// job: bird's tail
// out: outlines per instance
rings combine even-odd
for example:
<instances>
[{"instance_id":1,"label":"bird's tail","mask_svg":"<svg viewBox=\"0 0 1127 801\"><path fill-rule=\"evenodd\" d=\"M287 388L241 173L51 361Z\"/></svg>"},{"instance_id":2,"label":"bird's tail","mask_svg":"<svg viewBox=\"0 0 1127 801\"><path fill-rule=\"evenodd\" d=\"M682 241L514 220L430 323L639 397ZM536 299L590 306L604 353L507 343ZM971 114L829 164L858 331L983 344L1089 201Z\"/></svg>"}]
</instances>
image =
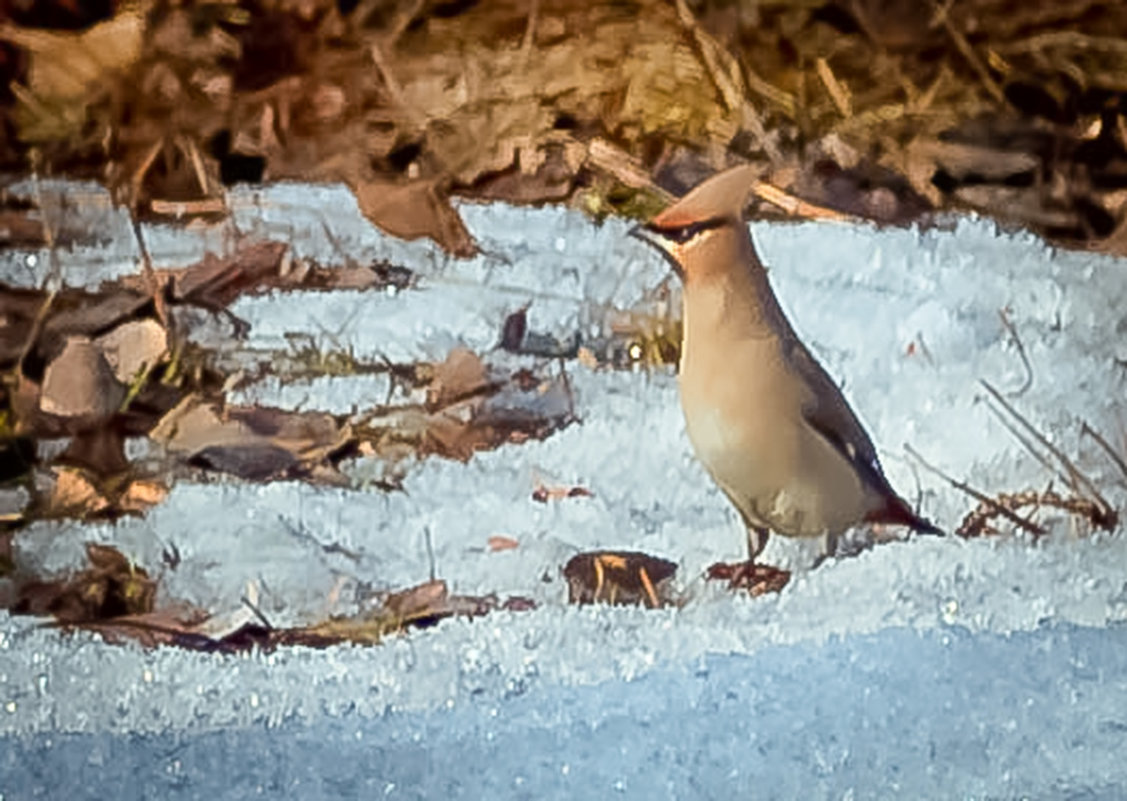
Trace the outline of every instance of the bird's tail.
<instances>
[{"instance_id":1,"label":"bird's tail","mask_svg":"<svg viewBox=\"0 0 1127 801\"><path fill-rule=\"evenodd\" d=\"M915 532L923 534L945 536L946 532L913 511L904 500L898 497L894 497L887 502L885 506L866 516L866 522L905 525Z\"/></svg>"}]
</instances>

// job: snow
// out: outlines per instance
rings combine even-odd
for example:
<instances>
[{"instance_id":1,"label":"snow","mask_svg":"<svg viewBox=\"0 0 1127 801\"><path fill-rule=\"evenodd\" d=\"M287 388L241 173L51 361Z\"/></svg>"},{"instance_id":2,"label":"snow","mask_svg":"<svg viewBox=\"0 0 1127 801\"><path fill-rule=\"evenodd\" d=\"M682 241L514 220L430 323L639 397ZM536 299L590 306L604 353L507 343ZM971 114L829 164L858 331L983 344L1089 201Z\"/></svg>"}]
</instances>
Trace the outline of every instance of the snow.
<instances>
[{"instance_id":1,"label":"snow","mask_svg":"<svg viewBox=\"0 0 1127 801\"><path fill-rule=\"evenodd\" d=\"M410 467L403 493L385 494L366 485L380 467L364 460L347 467L357 486L333 490L293 483L252 486L228 479L179 484L147 517L106 524L37 523L16 537L17 562L50 571L77 564L85 541L111 542L155 574L164 548L175 544L183 563L162 575L163 591L222 613L237 610L248 581L257 583L263 612L282 625L348 610L358 591L420 583L434 570L457 592L531 595L539 609L443 623L372 649L291 650L237 657L107 646L89 634L62 635L25 619L0 619L0 794L28 798L39 785L82 798L131 778L136 796L243 797L257 788L310 796L580 797L617 791L628 797L982 797L1118 797L1127 786L1119 750L1127 704L1127 541L1120 532L1088 535L1058 514L1044 540L919 538L876 546L809 570L813 546L772 538L765 559L798 571L782 594L749 600L704 583L700 574L713 560L739 558L744 541L736 516L691 457L670 372L597 372L569 362L581 422L543 441L506 446L463 464L432 459ZM1053 478L991 414L980 378L1011 394L1026 384L1026 370L999 310L1011 321L1031 362L1032 385L1008 399L1086 471L1118 509L1124 505L1124 478L1090 438L1079 436L1082 420L1123 448L1124 315L1127 263L1107 257L1050 250L1030 236L1001 234L986 221L962 220L928 232L821 224L751 226L783 306L868 426L893 484L948 530L975 504L912 463L902 445L988 494L1044 488ZM398 243L367 227L342 188L280 185L232 193L237 230L283 236L302 255L325 264L386 259L418 272L419 288L396 293L279 293L238 300L234 312L252 324L246 352L287 348L287 333L300 332L361 357L440 358L456 343L487 351L496 344L504 315L531 299L530 328L559 337L604 331L610 309L635 305L666 276L665 264L611 221L598 228L573 211L464 205L460 209L486 252L473 260L450 260L426 242ZM572 554L595 547L641 550L679 562L680 610L569 608L559 569ZM383 401L387 386L377 377L334 377L284 385L270 380L244 391L241 400L339 412ZM97 214L107 238L60 255L67 283L89 285L136 268L136 246L123 219L108 206ZM149 228L145 238L159 264L182 264L234 241L232 230ZM0 275L29 286L46 276L47 254L5 254ZM540 505L530 498L536 481L588 487L594 495ZM519 548L494 554L486 543L496 533L517 539Z\"/></svg>"},{"instance_id":2,"label":"snow","mask_svg":"<svg viewBox=\"0 0 1127 801\"><path fill-rule=\"evenodd\" d=\"M1127 790L1127 769L1120 755L1127 722L1127 684L1121 671L1127 632L1121 625L1110 630L1064 627L1005 635L973 635L959 628L922 632L896 628L814 644L768 646L748 655L716 654L688 662L669 662L632 681L584 685L554 683L532 671L515 680L484 670L470 658L451 666L462 700L436 712L366 711L383 687L363 683L364 653L342 648L326 654L294 653L281 662L197 660L193 671L213 677L207 686L186 686L177 695L161 687L169 678L130 676L141 688L116 704L121 712L158 694L169 707L191 703L210 710L243 709L243 722L218 729L171 727L146 735L116 737L98 729L75 733L41 733L7 740L0 755L5 797L103 798L110 787L115 798L244 798L253 797L451 799L514 798L1024 798L1117 799ZM418 680L419 664L402 655L400 672ZM279 695L289 703L287 716L274 712Z\"/></svg>"}]
</instances>

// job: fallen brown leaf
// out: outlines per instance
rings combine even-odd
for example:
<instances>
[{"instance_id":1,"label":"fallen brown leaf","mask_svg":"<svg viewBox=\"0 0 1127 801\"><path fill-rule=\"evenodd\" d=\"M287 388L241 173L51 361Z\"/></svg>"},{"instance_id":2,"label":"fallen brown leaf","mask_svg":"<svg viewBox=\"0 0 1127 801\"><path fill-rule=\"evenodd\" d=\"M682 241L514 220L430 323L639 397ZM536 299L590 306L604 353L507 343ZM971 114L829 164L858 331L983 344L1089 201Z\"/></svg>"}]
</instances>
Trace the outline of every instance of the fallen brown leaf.
<instances>
[{"instance_id":1,"label":"fallen brown leaf","mask_svg":"<svg viewBox=\"0 0 1127 801\"><path fill-rule=\"evenodd\" d=\"M568 582L570 604L605 603L613 605L644 605L652 608L677 604L672 595L672 580L677 568L675 563L639 552L618 552L602 551L582 553L574 556L562 570Z\"/></svg>"},{"instance_id":2,"label":"fallen brown leaf","mask_svg":"<svg viewBox=\"0 0 1127 801\"><path fill-rule=\"evenodd\" d=\"M95 341L120 384L128 386L144 372L152 369L168 352L168 338L166 330L153 318L123 323Z\"/></svg>"},{"instance_id":3,"label":"fallen brown leaf","mask_svg":"<svg viewBox=\"0 0 1127 801\"><path fill-rule=\"evenodd\" d=\"M31 216L29 212L20 210L0 209L0 247L11 248L40 248L47 244L45 227L42 221Z\"/></svg>"},{"instance_id":4,"label":"fallen brown leaf","mask_svg":"<svg viewBox=\"0 0 1127 801\"><path fill-rule=\"evenodd\" d=\"M220 258L209 252L200 262L185 269L165 274L172 277L172 300L182 302L193 303L214 309L226 308L239 295L264 287L270 279L278 277L289 247L280 242L259 242L240 247L230 256Z\"/></svg>"},{"instance_id":5,"label":"fallen brown leaf","mask_svg":"<svg viewBox=\"0 0 1127 801\"><path fill-rule=\"evenodd\" d=\"M52 581L31 580L23 583L17 593L17 599L11 611L15 614L52 615L62 624L79 624L127 615L145 614L152 611L157 586L144 569L133 564L113 547L88 542L86 552L90 566L70 578Z\"/></svg>"},{"instance_id":6,"label":"fallen brown leaf","mask_svg":"<svg viewBox=\"0 0 1127 801\"><path fill-rule=\"evenodd\" d=\"M488 546L490 551L497 552L519 548L519 541L510 537L502 535L495 535L488 538Z\"/></svg>"},{"instance_id":7,"label":"fallen brown leaf","mask_svg":"<svg viewBox=\"0 0 1127 801\"><path fill-rule=\"evenodd\" d=\"M362 645L376 645L390 635L415 627L425 627L452 616L478 617L495 610L524 611L535 608L535 603L527 598L510 598L503 602L492 596L479 597L450 594L445 581L432 580L408 589L386 594L379 599L376 608L353 617L338 617L310 626L286 629L274 629L258 624L246 624L221 638L214 638L195 632L184 633L175 639L174 644L193 650L228 652L239 652L255 648L271 650L279 646L298 646L322 648L343 643Z\"/></svg>"},{"instance_id":8,"label":"fallen brown leaf","mask_svg":"<svg viewBox=\"0 0 1127 801\"><path fill-rule=\"evenodd\" d=\"M539 483L534 489L532 495L532 500L541 503L546 503L550 500L560 500L565 498L584 497L593 497L593 493L589 489L579 486L564 487L548 486Z\"/></svg>"},{"instance_id":9,"label":"fallen brown leaf","mask_svg":"<svg viewBox=\"0 0 1127 801\"><path fill-rule=\"evenodd\" d=\"M780 592L792 578L789 571L767 565L740 563L735 564L725 563L715 563L708 568L706 575L707 580L719 580L728 581L730 589L746 589L753 598L769 592Z\"/></svg>"},{"instance_id":10,"label":"fallen brown leaf","mask_svg":"<svg viewBox=\"0 0 1127 801\"><path fill-rule=\"evenodd\" d=\"M100 477L111 476L125 472L129 466L125 454L124 438L121 432L111 425L104 424L76 433L64 452L56 459L58 463L81 467Z\"/></svg>"},{"instance_id":11,"label":"fallen brown leaf","mask_svg":"<svg viewBox=\"0 0 1127 801\"><path fill-rule=\"evenodd\" d=\"M46 512L52 516L73 515L82 517L94 515L103 512L109 508L109 502L80 468L61 467L55 469L55 482L48 500Z\"/></svg>"},{"instance_id":12,"label":"fallen brown leaf","mask_svg":"<svg viewBox=\"0 0 1127 801\"><path fill-rule=\"evenodd\" d=\"M490 381L488 369L480 357L466 348L459 347L451 350L444 362L434 365L432 378L427 390L427 404L433 410L439 410L491 388L496 389L498 384Z\"/></svg>"},{"instance_id":13,"label":"fallen brown leaf","mask_svg":"<svg viewBox=\"0 0 1127 801\"><path fill-rule=\"evenodd\" d=\"M64 349L46 368L40 394L39 408L47 414L68 418L81 418L89 423L95 423L108 417L116 411L125 397L125 387L118 382L101 349L86 336L68 337Z\"/></svg>"},{"instance_id":14,"label":"fallen brown leaf","mask_svg":"<svg viewBox=\"0 0 1127 801\"><path fill-rule=\"evenodd\" d=\"M130 482L117 501L117 505L122 511L140 513L163 502L169 493L168 487L160 481L139 479Z\"/></svg>"},{"instance_id":15,"label":"fallen brown leaf","mask_svg":"<svg viewBox=\"0 0 1127 801\"><path fill-rule=\"evenodd\" d=\"M150 437L195 466L230 473L247 479L260 481L281 478L305 477L329 479L336 474L331 468L331 459L353 439L352 428L328 414L295 412L259 407L229 407L221 413L219 403L189 397L168 413L150 432Z\"/></svg>"},{"instance_id":16,"label":"fallen brown leaf","mask_svg":"<svg viewBox=\"0 0 1127 801\"><path fill-rule=\"evenodd\" d=\"M96 97L96 91L132 66L140 56L146 20L139 11L127 10L108 20L97 24L81 33L59 32L6 25L0 26L0 37L25 50L29 55L27 83L11 85L19 104L19 135L24 142L35 142L63 140L78 133L86 118L87 105Z\"/></svg>"},{"instance_id":17,"label":"fallen brown leaf","mask_svg":"<svg viewBox=\"0 0 1127 801\"><path fill-rule=\"evenodd\" d=\"M394 236L409 240L428 236L449 252L460 257L471 257L478 252L477 246L465 225L446 197L441 195L436 183L431 180L418 180L405 184L374 180L351 182L350 186L365 217L382 230Z\"/></svg>"}]
</instances>

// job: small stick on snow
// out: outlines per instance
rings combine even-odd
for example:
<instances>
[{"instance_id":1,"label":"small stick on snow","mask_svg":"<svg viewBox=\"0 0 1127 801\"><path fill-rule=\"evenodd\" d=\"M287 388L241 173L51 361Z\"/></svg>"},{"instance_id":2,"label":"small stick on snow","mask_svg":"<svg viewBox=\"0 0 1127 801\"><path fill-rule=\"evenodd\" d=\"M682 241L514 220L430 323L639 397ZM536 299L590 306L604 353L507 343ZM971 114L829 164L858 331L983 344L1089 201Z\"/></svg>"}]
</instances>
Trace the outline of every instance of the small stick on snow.
<instances>
[{"instance_id":1,"label":"small stick on snow","mask_svg":"<svg viewBox=\"0 0 1127 801\"><path fill-rule=\"evenodd\" d=\"M1033 385L1034 375L1027 353L1014 325L1010 319L1005 308L1000 308L998 312L1000 319L1010 336L1017 350L1026 373L1026 380L1018 390L1007 394L1011 397L1020 397Z\"/></svg>"},{"instance_id":2,"label":"small stick on snow","mask_svg":"<svg viewBox=\"0 0 1127 801\"><path fill-rule=\"evenodd\" d=\"M430 578L431 583L436 581L436 562L430 526L424 527L424 538L428 557Z\"/></svg>"},{"instance_id":3,"label":"small stick on snow","mask_svg":"<svg viewBox=\"0 0 1127 801\"><path fill-rule=\"evenodd\" d=\"M191 216L211 214L224 214L227 210L226 201L221 197L187 201L154 199L149 202L149 208L152 213L157 215L173 217L178 219L187 216Z\"/></svg>"},{"instance_id":4,"label":"small stick on snow","mask_svg":"<svg viewBox=\"0 0 1127 801\"><path fill-rule=\"evenodd\" d=\"M137 242L142 262L142 273L146 290L153 300L155 310L160 323L171 335L172 332L172 319L168 312L161 283L156 274L153 265L152 258L143 235L142 229L135 209L130 209L130 221L135 238Z\"/></svg>"},{"instance_id":5,"label":"small stick on snow","mask_svg":"<svg viewBox=\"0 0 1127 801\"><path fill-rule=\"evenodd\" d=\"M256 603L255 603L246 595L242 595L240 598L241 603L249 609L254 614L267 630L273 631L275 628Z\"/></svg>"},{"instance_id":6,"label":"small stick on snow","mask_svg":"<svg viewBox=\"0 0 1127 801\"><path fill-rule=\"evenodd\" d=\"M1002 407L1012 416L1044 447L1057 459L1067 472L1070 486L1078 495L1083 495L1086 489L1088 497L1100 508L1102 513L1108 516L1113 514L1113 508L1103 497L1094 484L1060 449L1055 446L1042 434L1004 398L998 390L985 380L979 381Z\"/></svg>"},{"instance_id":7,"label":"small stick on snow","mask_svg":"<svg viewBox=\"0 0 1127 801\"><path fill-rule=\"evenodd\" d=\"M1111 445L1104 437L1090 426L1087 422L1082 420L1081 423L1081 434L1090 436L1097 442L1112 460L1124 475L1127 479L1127 462Z\"/></svg>"},{"instance_id":8,"label":"small stick on snow","mask_svg":"<svg viewBox=\"0 0 1127 801\"><path fill-rule=\"evenodd\" d=\"M47 295L37 312L26 340L17 361L16 374L21 374L24 363L37 341L62 284L61 265L58 257L54 227L46 212L44 205L37 172L34 172L32 184L35 204L43 216L43 236L49 255L49 270L44 282L44 287L47 291Z\"/></svg>"},{"instance_id":9,"label":"small stick on snow","mask_svg":"<svg viewBox=\"0 0 1127 801\"><path fill-rule=\"evenodd\" d=\"M963 492L983 504L988 506L1024 530L1035 536L1042 536L1047 533L1045 529L1031 520L1022 517L982 492L961 481L950 476L924 459L924 457L909 444L904 444L905 451L915 459L925 469L947 482L950 486Z\"/></svg>"}]
</instances>

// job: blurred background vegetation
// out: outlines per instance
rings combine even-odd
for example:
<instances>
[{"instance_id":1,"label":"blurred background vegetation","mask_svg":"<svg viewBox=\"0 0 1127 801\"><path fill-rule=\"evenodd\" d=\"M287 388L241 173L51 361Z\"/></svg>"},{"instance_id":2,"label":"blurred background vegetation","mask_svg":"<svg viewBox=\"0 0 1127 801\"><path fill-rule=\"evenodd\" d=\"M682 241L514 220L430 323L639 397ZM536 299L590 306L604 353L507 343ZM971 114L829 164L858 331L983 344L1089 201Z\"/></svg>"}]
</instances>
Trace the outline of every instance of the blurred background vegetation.
<instances>
[{"instance_id":1,"label":"blurred background vegetation","mask_svg":"<svg viewBox=\"0 0 1127 801\"><path fill-rule=\"evenodd\" d=\"M0 168L8 175L66 176L98 179L141 217L222 217L224 187L238 182L286 179L346 182L368 217L385 230L405 237L432 236L456 254L475 248L449 200L453 196L525 203L567 202L594 214L645 215L710 172L739 160L763 166L759 214L844 215L898 225L950 209L979 211L1070 246L1122 252L1127 173L1123 112L1127 95L1127 4L1094 0L476 0L222 0L218 2L6 0L0 5ZM33 241L41 232L18 203L4 199L7 239Z\"/></svg>"}]
</instances>

